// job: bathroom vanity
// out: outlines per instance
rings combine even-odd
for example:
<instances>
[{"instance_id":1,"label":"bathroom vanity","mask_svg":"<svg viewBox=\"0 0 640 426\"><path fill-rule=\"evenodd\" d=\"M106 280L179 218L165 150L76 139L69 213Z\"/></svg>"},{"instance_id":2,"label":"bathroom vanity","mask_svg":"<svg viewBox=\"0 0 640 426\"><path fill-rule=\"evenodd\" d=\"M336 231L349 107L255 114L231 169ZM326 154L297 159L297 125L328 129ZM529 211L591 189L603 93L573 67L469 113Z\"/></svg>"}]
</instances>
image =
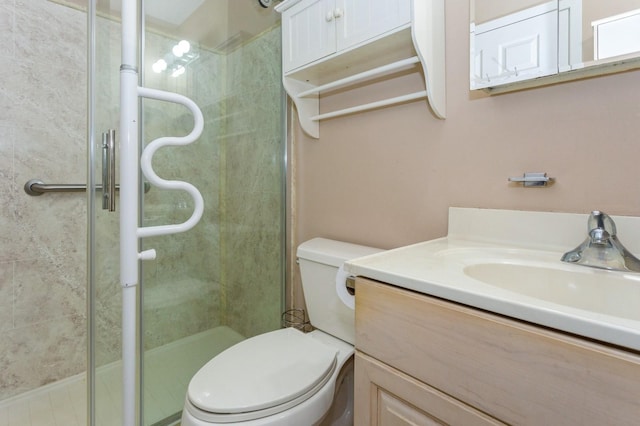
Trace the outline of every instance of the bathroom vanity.
<instances>
[{"instance_id":1,"label":"bathroom vanity","mask_svg":"<svg viewBox=\"0 0 640 426\"><path fill-rule=\"evenodd\" d=\"M636 425L640 414L640 356L637 352L624 350L501 316L367 279L359 278L357 282L356 333L356 425L403 424L394 422L395 418L414 418L416 424L486 425L490 424L571 425Z\"/></svg>"},{"instance_id":2,"label":"bathroom vanity","mask_svg":"<svg viewBox=\"0 0 640 426\"><path fill-rule=\"evenodd\" d=\"M356 275L356 342L355 425L437 424L474 425L496 424L561 425L636 425L640 415L640 279L634 274L606 271L559 262L563 247L570 250L585 237L587 215L499 211L472 209L454 209L450 212L449 237L398 249L348 262L347 270ZM515 276L513 288L497 287L491 282L505 277L498 274L488 277L469 275L475 265L506 265L516 268L527 265L522 271L545 270L552 284L556 284L553 270L562 271L562 278L572 277L567 287L575 296L566 299L560 292L546 291L547 299L526 293ZM610 277L630 281L631 287L612 287L609 293L620 291L638 309L629 312L623 305L618 316L616 306L619 301L596 288L582 288L591 278L606 285ZM629 243L629 251L637 253L638 218L616 218L621 241Z\"/></svg>"}]
</instances>

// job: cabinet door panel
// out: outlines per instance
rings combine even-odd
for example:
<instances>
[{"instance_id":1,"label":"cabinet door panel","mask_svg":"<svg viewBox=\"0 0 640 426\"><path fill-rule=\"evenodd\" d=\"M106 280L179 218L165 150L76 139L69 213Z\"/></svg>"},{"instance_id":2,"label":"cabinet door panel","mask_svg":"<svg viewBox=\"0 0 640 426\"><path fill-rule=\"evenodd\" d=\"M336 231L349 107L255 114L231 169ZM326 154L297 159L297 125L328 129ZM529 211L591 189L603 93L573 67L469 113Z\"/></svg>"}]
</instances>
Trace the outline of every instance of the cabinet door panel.
<instances>
[{"instance_id":1,"label":"cabinet door panel","mask_svg":"<svg viewBox=\"0 0 640 426\"><path fill-rule=\"evenodd\" d=\"M304 0L291 8L282 18L283 56L283 67L286 72L336 52L336 45L335 20L333 16L335 0Z\"/></svg>"},{"instance_id":2,"label":"cabinet door panel","mask_svg":"<svg viewBox=\"0 0 640 426\"><path fill-rule=\"evenodd\" d=\"M415 425L424 426L447 425L482 426L505 426L503 423L471 407L412 377L360 352L356 352L355 365L354 424L358 426L396 426Z\"/></svg>"},{"instance_id":3,"label":"cabinet door panel","mask_svg":"<svg viewBox=\"0 0 640 426\"><path fill-rule=\"evenodd\" d=\"M338 51L347 48L411 22L411 0L398 0L394 1L382 0L336 0L336 7L342 17L336 18Z\"/></svg>"},{"instance_id":4,"label":"cabinet door panel","mask_svg":"<svg viewBox=\"0 0 640 426\"><path fill-rule=\"evenodd\" d=\"M378 391L378 426L443 426L444 424L433 419L426 415L421 411L381 389Z\"/></svg>"},{"instance_id":5,"label":"cabinet door panel","mask_svg":"<svg viewBox=\"0 0 640 426\"><path fill-rule=\"evenodd\" d=\"M557 9L540 12L543 7L539 6L518 13L513 16L503 18L476 26L472 55L472 89L496 86L548 75L556 74L558 70L558 22Z\"/></svg>"},{"instance_id":6,"label":"cabinet door panel","mask_svg":"<svg viewBox=\"0 0 640 426\"><path fill-rule=\"evenodd\" d=\"M626 54L635 53L640 51L640 14L637 10L615 19L611 19L594 26L594 60L604 59Z\"/></svg>"}]
</instances>

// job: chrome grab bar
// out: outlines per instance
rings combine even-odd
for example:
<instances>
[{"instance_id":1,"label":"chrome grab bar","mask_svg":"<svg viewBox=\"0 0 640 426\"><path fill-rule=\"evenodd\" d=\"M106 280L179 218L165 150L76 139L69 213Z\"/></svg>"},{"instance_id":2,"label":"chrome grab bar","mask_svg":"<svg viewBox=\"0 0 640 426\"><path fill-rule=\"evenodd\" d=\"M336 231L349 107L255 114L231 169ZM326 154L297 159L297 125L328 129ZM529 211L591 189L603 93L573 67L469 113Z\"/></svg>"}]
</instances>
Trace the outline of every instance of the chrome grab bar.
<instances>
[{"instance_id":1,"label":"chrome grab bar","mask_svg":"<svg viewBox=\"0 0 640 426\"><path fill-rule=\"evenodd\" d=\"M85 192L87 187L86 184L46 184L42 181L38 179L32 179L24 184L24 190L28 195L35 196L39 196L45 193L54 192ZM144 184L144 192L147 193L150 189L151 185L146 181ZM102 190L102 185L96 185L95 188L98 192ZM117 183L114 190L119 191L120 186Z\"/></svg>"}]
</instances>

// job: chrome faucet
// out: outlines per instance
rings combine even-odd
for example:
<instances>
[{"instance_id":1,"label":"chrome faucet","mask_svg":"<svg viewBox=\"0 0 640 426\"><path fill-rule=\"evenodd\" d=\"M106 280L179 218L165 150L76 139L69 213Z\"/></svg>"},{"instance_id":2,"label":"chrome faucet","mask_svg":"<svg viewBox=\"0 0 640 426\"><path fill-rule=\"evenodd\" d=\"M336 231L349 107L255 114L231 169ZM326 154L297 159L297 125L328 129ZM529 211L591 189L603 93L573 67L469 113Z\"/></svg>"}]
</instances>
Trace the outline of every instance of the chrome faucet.
<instances>
[{"instance_id":1,"label":"chrome faucet","mask_svg":"<svg viewBox=\"0 0 640 426\"><path fill-rule=\"evenodd\" d=\"M561 259L562 261L592 267L610 270L623 271L640 272L640 260L632 254L621 244L616 235L616 227L614 222L606 213L599 211L593 211L588 220L588 236L585 241L573 250L564 254Z\"/></svg>"}]
</instances>

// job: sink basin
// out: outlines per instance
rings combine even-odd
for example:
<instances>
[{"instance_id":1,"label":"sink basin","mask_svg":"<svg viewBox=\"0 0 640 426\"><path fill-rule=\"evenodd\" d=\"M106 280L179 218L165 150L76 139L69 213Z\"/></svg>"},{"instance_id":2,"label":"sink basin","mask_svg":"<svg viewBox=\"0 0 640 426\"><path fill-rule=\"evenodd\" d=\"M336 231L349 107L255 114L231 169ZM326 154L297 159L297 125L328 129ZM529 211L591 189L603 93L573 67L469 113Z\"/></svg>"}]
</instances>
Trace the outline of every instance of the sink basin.
<instances>
[{"instance_id":1,"label":"sink basin","mask_svg":"<svg viewBox=\"0 0 640 426\"><path fill-rule=\"evenodd\" d=\"M549 266L491 262L466 265L463 270L465 275L489 285L526 296L569 307L622 318L640 321L640 274L628 274L581 267L564 269L560 267Z\"/></svg>"},{"instance_id":2,"label":"sink basin","mask_svg":"<svg viewBox=\"0 0 640 426\"><path fill-rule=\"evenodd\" d=\"M450 208L448 236L395 249L347 262L345 267L349 273L387 283L416 292L553 329L635 350L640 352L640 273L611 271L567 263L560 261L563 254L585 238L587 217L579 214ZM618 234L623 236L627 249L632 253L640 256L640 217L620 217L615 218Z\"/></svg>"}]
</instances>

